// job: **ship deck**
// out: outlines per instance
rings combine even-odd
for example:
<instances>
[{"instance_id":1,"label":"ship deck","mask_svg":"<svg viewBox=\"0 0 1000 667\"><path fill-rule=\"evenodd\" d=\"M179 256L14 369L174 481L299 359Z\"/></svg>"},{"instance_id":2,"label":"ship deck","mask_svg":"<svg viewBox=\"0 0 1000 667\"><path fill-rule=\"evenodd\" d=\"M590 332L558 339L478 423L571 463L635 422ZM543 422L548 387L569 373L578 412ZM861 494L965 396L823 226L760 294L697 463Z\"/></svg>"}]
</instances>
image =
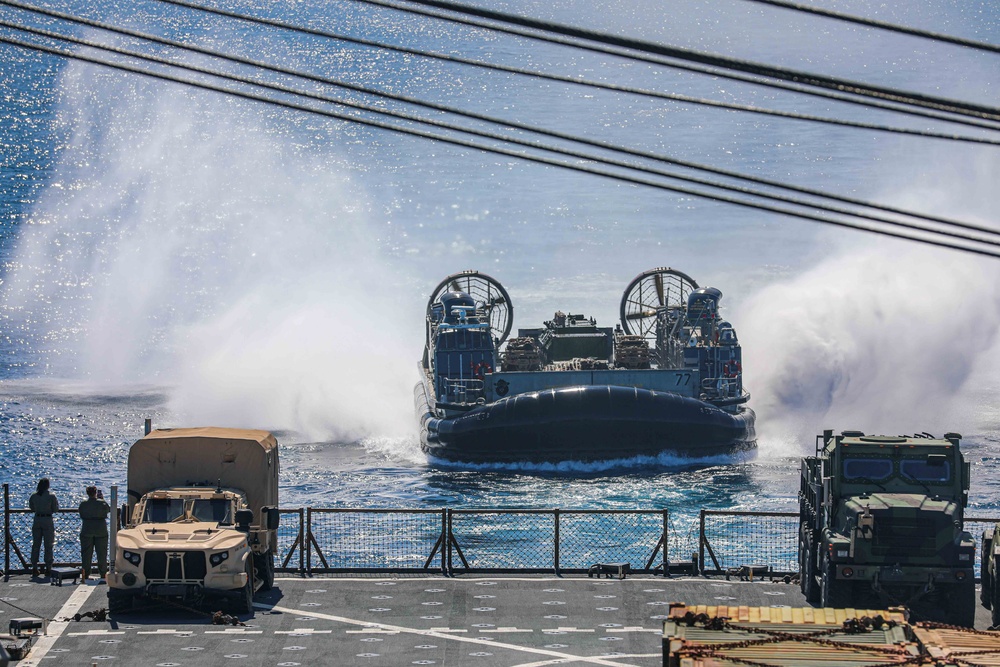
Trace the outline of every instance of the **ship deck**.
<instances>
[{"instance_id":1,"label":"ship deck","mask_svg":"<svg viewBox=\"0 0 1000 667\"><path fill-rule=\"evenodd\" d=\"M808 607L797 585L768 580L744 581L715 578L632 575L623 580L582 576L467 575L455 576L381 575L359 576L340 575L278 578L272 591L256 596L256 611L242 627L212 625L208 614L163 607L127 614L103 623L89 620L58 622L75 614L106 606L105 585L96 582L58 587L20 575L0 584L0 623L5 631L10 619L31 616L54 619L26 659L14 663L23 667L73 665L128 665L138 667L194 667L204 665L276 665L282 667L323 664L378 665L449 665L538 667L557 664L647 667L662 664L662 624L670 602L735 607ZM990 625L989 611L978 607L975 627L982 630Z\"/></svg>"}]
</instances>

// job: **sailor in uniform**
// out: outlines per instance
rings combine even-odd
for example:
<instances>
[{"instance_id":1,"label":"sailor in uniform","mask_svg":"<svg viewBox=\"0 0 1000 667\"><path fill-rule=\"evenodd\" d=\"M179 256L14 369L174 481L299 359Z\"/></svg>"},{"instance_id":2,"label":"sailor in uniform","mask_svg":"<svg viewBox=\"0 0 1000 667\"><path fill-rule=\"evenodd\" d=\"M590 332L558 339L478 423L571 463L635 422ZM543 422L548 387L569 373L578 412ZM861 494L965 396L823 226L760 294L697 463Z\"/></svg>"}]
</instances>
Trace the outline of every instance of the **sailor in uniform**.
<instances>
[{"instance_id":1,"label":"sailor in uniform","mask_svg":"<svg viewBox=\"0 0 1000 667\"><path fill-rule=\"evenodd\" d=\"M45 575L50 576L53 563L53 550L55 533L53 516L59 509L58 501L55 495L49 491L50 483L49 478L43 478L38 481L36 492L30 496L28 505L30 510L34 513L32 528L32 548L31 552L32 576L37 577L39 573L37 565L41 546L44 542Z\"/></svg>"},{"instance_id":2,"label":"sailor in uniform","mask_svg":"<svg viewBox=\"0 0 1000 667\"><path fill-rule=\"evenodd\" d=\"M82 522L80 537L83 577L84 581L89 578L91 570L93 553L96 549L98 567L100 578L105 579L108 569L108 545L109 539L106 519L110 513L110 507L101 494L95 486L87 486L86 491L88 499L80 503L79 512Z\"/></svg>"}]
</instances>

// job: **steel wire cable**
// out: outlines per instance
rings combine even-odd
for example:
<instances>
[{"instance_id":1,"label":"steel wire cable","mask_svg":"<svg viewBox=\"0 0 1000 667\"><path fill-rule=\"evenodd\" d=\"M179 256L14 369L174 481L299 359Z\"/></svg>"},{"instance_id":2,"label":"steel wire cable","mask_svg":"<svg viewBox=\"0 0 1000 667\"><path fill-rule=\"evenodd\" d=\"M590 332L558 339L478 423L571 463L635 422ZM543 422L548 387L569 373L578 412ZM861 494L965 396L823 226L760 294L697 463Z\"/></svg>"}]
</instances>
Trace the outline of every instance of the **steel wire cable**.
<instances>
[{"instance_id":1,"label":"steel wire cable","mask_svg":"<svg viewBox=\"0 0 1000 667\"><path fill-rule=\"evenodd\" d=\"M688 72L801 94L938 121L991 130L1000 130L1000 124L947 115L923 109L902 107L894 104L870 99L861 99L824 90L818 90L700 67L688 65L657 58L624 53L619 50L583 44L569 40L543 36L485 23L465 20L458 23L495 31L626 58ZM336 39L342 39L338 35L275 21L228 12L178 0L158 0L165 3L191 8L298 31L307 34L326 36ZM386 3L386 7L443 20L457 21L452 17L429 11L410 8L398 8Z\"/></svg>"},{"instance_id":2,"label":"steel wire cable","mask_svg":"<svg viewBox=\"0 0 1000 667\"><path fill-rule=\"evenodd\" d=\"M23 48L92 64L252 101L323 116L416 137L434 140L456 146L575 171L635 185L639 185L762 211L766 211L839 227L874 233L889 237L996 258L1000 258L1000 253L986 248L964 245L853 222L711 193L689 188L683 188L626 174L600 170L590 166L564 162L554 159L423 131L266 97L126 65L27 42L0 35L0 42ZM938 233L917 229L925 233ZM970 239L972 243L982 242Z\"/></svg>"},{"instance_id":3,"label":"steel wire cable","mask_svg":"<svg viewBox=\"0 0 1000 667\"><path fill-rule=\"evenodd\" d=\"M1000 247L1000 241L990 240L922 225L892 220L861 212L755 191L749 189L676 174L631 163L619 161L488 132L461 127L440 121L431 120L316 94L303 92L295 89L219 72L215 70L177 63L160 57L130 51L40 29L23 27L0 20L0 26L9 27L52 39L60 40L88 47L202 74L319 101L343 106L396 119L424 124L448 131L464 133L493 141L497 141L615 167L667 178L797 206L868 220L886 225L953 238L969 242ZM1000 234L997 230L977 227L977 231L993 234ZM209 55L218 55L210 50L197 47L196 52ZM578 138L567 135L568 140L580 142ZM604 148L598 141L590 144ZM529 126L528 131L539 132ZM161 42L170 41L154 38ZM615 146L610 150L620 150Z\"/></svg>"},{"instance_id":4,"label":"steel wire cable","mask_svg":"<svg viewBox=\"0 0 1000 667\"><path fill-rule=\"evenodd\" d=\"M519 25L532 29L550 32L642 52L677 58L784 80L795 81L818 87L848 91L859 95L877 97L930 108L1000 120L1000 108L944 98L860 82L707 53L584 29L466 5L448 0L395 0L402 3L434 7L460 14L469 14L491 20ZM400 5L382 0L356 0L356 1L396 7Z\"/></svg>"},{"instance_id":5,"label":"steel wire cable","mask_svg":"<svg viewBox=\"0 0 1000 667\"><path fill-rule=\"evenodd\" d=\"M388 93L254 60L217 52L210 49L73 16L45 10L40 13L126 36L140 39L232 62L394 100L497 125L518 129L549 137L665 163L816 197L915 218L987 234L1000 234L998 230L851 198L834 195L821 191L666 157L660 155L545 129L518 122L460 110L446 105L435 104L406 96ZM144 55L109 47L47 31L20 27L20 29L51 38L63 40L94 48L100 48L132 57L144 58ZM767 196L745 189L732 187L661 171L649 171L657 175L757 196ZM325 97L315 97L319 100L418 122L431 122L418 118L401 116L385 110ZM787 202L891 224L890 220L835 208L828 208L808 202L787 200ZM918 227L923 230L967 240L997 245L995 242L955 234L928 227ZM153 62L179 67L183 65L150 56ZM505 137L489 134L482 137L503 141L511 141ZM218 75L215 70L198 69L191 67L203 74ZM595 159L590 155L572 154L572 158ZM614 166L633 168L631 164L606 162ZM13 25L0 20L0 25L19 29L17 25ZM548 147L525 143L526 146L548 150ZM280 92L302 94L295 90L282 88ZM252 80L234 79L241 83L258 84ZM448 129L457 129L449 125L439 125Z\"/></svg>"},{"instance_id":6,"label":"steel wire cable","mask_svg":"<svg viewBox=\"0 0 1000 667\"><path fill-rule=\"evenodd\" d=\"M843 228L869 232L893 238L1000 259L1000 254L989 249L953 243L857 223L709 193L618 173L604 171L583 165L561 162L557 160L426 132L324 110L211 85L82 55L6 37L0 35L0 42L23 48L161 80L292 110L305 112L416 137L435 140L456 146L575 171L618 181L692 196L751 209L779 214Z\"/></svg>"},{"instance_id":7,"label":"steel wire cable","mask_svg":"<svg viewBox=\"0 0 1000 667\"><path fill-rule=\"evenodd\" d=\"M747 72L755 75L799 83L803 86L790 86L748 77L739 77L719 70L694 69L699 73L835 99L873 106L872 99L895 102L903 107L886 107L902 113L910 113L919 108L934 109L961 117L970 116L1000 123L1000 108L925 95L762 64L586 30L439 0L354 0L359 2L486 29L672 67L678 66L662 59L642 57L636 53L651 54L702 63L710 67ZM404 5L399 2L430 6L460 14L478 16L502 23L506 22L526 27L529 31L519 30ZM830 95L829 90L845 92L863 99L842 95ZM568 36L568 40L549 37L546 32ZM582 43L574 40L592 40L595 44Z\"/></svg>"},{"instance_id":8,"label":"steel wire cable","mask_svg":"<svg viewBox=\"0 0 1000 667\"><path fill-rule=\"evenodd\" d=\"M196 10L215 15L354 44L491 70L591 88L620 92L638 96L769 116L827 124L852 128L974 143L997 144L996 141L966 136L918 130L783 111L689 96L559 75L418 49L404 47L374 40L363 39L274 20L179 0L158 0L164 3ZM36 11L32 7L13 0L0 0L0 4ZM984 129L1000 130L1000 126L975 122L961 124ZM951 119L930 115L917 115L947 122Z\"/></svg>"},{"instance_id":9,"label":"steel wire cable","mask_svg":"<svg viewBox=\"0 0 1000 667\"><path fill-rule=\"evenodd\" d=\"M992 44L925 30L847 14L808 5L780 0L745 0L752 2L830 18L841 21L936 41L1000 54L1000 46Z\"/></svg>"}]
</instances>

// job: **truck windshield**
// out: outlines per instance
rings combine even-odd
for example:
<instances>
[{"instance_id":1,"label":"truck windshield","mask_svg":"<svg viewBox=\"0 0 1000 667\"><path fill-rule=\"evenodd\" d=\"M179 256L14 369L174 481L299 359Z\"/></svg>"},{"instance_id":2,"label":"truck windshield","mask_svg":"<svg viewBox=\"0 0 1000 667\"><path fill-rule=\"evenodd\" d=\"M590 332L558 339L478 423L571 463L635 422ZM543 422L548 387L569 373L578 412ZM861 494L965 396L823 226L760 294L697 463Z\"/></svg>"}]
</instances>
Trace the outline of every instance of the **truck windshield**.
<instances>
[{"instance_id":1,"label":"truck windshield","mask_svg":"<svg viewBox=\"0 0 1000 667\"><path fill-rule=\"evenodd\" d=\"M197 520L209 522L216 522L222 524L232 524L231 511L231 502L227 499L221 498L219 499L198 499L194 500L192 514Z\"/></svg>"},{"instance_id":2,"label":"truck windshield","mask_svg":"<svg viewBox=\"0 0 1000 667\"><path fill-rule=\"evenodd\" d=\"M176 498L155 498L147 501L143 517L143 522L156 523L168 523L184 515L184 500Z\"/></svg>"},{"instance_id":3,"label":"truck windshield","mask_svg":"<svg viewBox=\"0 0 1000 667\"><path fill-rule=\"evenodd\" d=\"M232 524L232 502L227 498L209 499L155 498L147 501L143 517L144 522L155 523L165 523L185 519L185 503L192 519L198 521L211 522L223 524Z\"/></svg>"},{"instance_id":4,"label":"truck windshield","mask_svg":"<svg viewBox=\"0 0 1000 667\"><path fill-rule=\"evenodd\" d=\"M903 459L901 462L901 472L903 476L910 479L919 481L945 483L950 482L950 462L946 460L940 462L936 465L931 464L925 459Z\"/></svg>"},{"instance_id":5,"label":"truck windshield","mask_svg":"<svg viewBox=\"0 0 1000 667\"><path fill-rule=\"evenodd\" d=\"M875 481L887 479L893 475L893 462L887 459L865 458L845 458L843 462L843 477L845 480L866 479Z\"/></svg>"}]
</instances>

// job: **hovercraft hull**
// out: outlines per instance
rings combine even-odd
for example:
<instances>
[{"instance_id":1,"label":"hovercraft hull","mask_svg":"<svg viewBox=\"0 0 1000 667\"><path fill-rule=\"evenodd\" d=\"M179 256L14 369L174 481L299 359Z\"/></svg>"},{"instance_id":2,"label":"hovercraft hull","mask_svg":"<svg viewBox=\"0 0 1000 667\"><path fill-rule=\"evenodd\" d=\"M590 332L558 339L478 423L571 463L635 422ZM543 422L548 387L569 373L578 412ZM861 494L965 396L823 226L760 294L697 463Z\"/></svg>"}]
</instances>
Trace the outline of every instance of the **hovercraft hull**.
<instances>
[{"instance_id":1,"label":"hovercraft hull","mask_svg":"<svg viewBox=\"0 0 1000 667\"><path fill-rule=\"evenodd\" d=\"M421 440L424 451L432 456L450 461L488 463L581 461L586 462L657 456L664 453L686 458L700 458L738 453L756 448L755 413L745 406L731 413L704 401L671 393L624 386L604 385L569 386L519 394L475 407L458 416L442 418L434 415L427 399L428 393L422 384L416 387L417 410L421 417Z\"/></svg>"}]
</instances>

